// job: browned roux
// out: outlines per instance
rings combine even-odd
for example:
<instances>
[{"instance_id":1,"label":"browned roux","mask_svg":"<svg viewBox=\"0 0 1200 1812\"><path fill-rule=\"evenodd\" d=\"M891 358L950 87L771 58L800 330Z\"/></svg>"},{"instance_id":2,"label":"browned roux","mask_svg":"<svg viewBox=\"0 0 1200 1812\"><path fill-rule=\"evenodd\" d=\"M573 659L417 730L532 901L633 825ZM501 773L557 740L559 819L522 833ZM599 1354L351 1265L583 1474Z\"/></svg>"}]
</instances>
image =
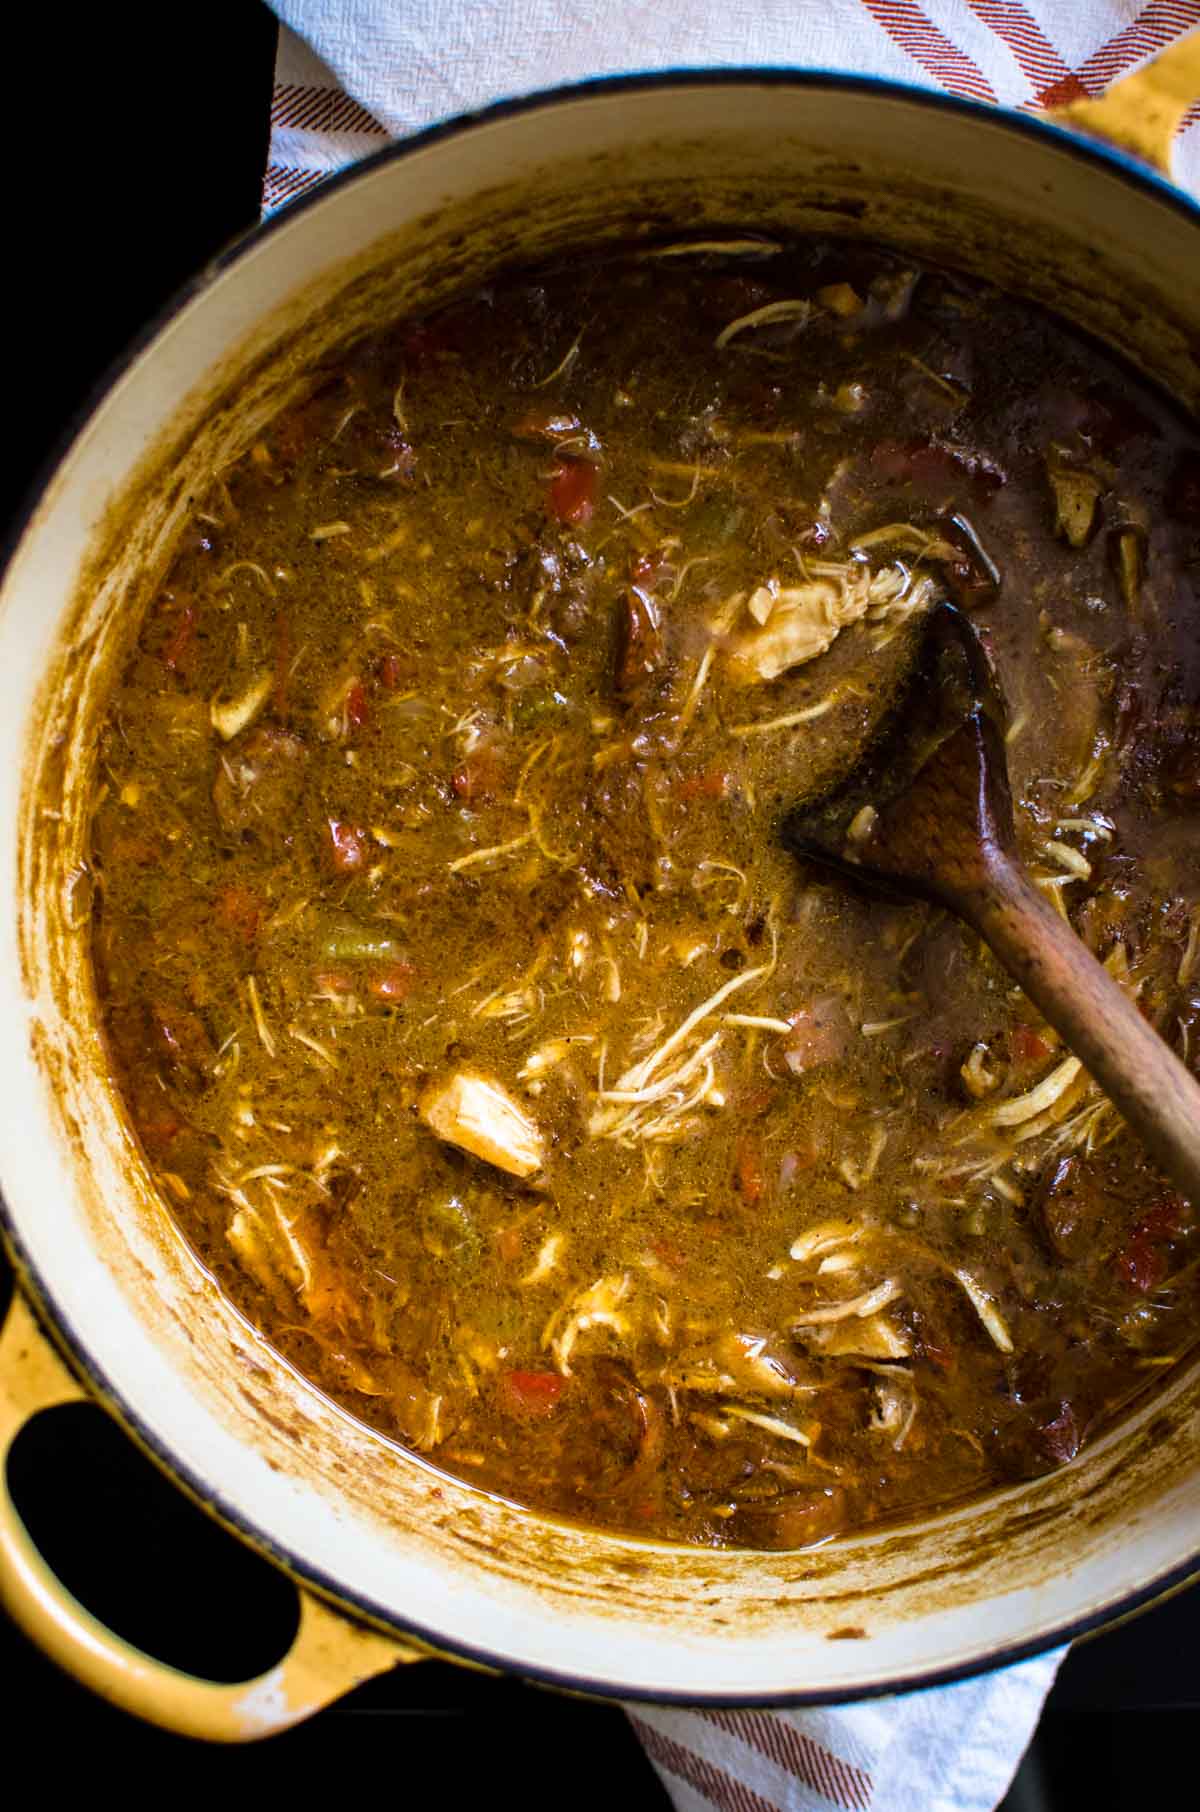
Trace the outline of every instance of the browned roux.
<instances>
[{"instance_id":1,"label":"browned roux","mask_svg":"<svg viewBox=\"0 0 1200 1812\"><path fill-rule=\"evenodd\" d=\"M1011 705L1008 747L1022 852L1038 884L1187 1061L1200 1031L1200 884L1193 826L1200 781L1194 575L1200 555L1200 457L1194 437L1157 393L1057 320L994 289L859 243L723 237L523 271L371 336L304 375L300 392L188 506L187 527L106 705L78 912L93 911L95 975L111 1060L164 1205L249 1322L352 1414L453 1474L540 1510L695 1544L794 1549L1054 1470L1180 1358L1198 1307L1194 1212L1147 1165L1113 1110L970 934L929 907L873 901L794 866L774 835L781 812L837 774L878 709L908 624L944 595L973 612Z\"/></svg>"}]
</instances>

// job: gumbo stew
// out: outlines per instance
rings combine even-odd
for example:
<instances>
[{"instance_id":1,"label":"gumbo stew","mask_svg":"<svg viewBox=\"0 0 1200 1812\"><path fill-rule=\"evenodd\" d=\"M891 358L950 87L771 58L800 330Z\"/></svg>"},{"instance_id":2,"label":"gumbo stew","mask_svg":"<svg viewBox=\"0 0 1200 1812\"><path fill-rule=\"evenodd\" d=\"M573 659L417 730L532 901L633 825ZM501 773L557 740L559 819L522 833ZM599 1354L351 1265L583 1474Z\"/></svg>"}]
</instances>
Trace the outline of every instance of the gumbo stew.
<instances>
[{"instance_id":1,"label":"gumbo stew","mask_svg":"<svg viewBox=\"0 0 1200 1812\"><path fill-rule=\"evenodd\" d=\"M730 241L648 245L506 278L434 314L390 325L327 368L202 498L118 685L99 740L91 828L96 982L116 1077L165 1204L230 1296L278 1349L352 1413L444 1470L528 1505L628 1531L704 1544L797 1547L1056 1467L1185 1350L1199 1300L1195 1212L1155 1174L1107 1101L972 935L930 906L879 902L791 861L777 842L781 815L838 775L906 625L943 595L973 612L1006 690L1021 846L1038 884L1185 1060L1200 1057L1200 442L1162 398L1056 320L993 289L855 243Z\"/></svg>"}]
</instances>

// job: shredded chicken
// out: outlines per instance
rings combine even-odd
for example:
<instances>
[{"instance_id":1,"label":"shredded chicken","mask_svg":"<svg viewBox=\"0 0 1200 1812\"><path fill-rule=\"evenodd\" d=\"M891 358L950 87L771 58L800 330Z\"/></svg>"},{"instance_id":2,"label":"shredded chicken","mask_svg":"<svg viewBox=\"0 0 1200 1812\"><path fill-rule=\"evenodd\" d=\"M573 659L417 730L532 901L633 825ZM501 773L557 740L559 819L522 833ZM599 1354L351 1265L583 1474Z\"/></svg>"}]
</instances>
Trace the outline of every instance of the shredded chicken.
<instances>
[{"instance_id":1,"label":"shredded chicken","mask_svg":"<svg viewBox=\"0 0 1200 1812\"><path fill-rule=\"evenodd\" d=\"M1092 876L1092 865L1079 851L1057 839L1048 839L1042 846L1044 853L1058 866L1074 879L1087 880Z\"/></svg>"},{"instance_id":2,"label":"shredded chicken","mask_svg":"<svg viewBox=\"0 0 1200 1812\"><path fill-rule=\"evenodd\" d=\"M533 1266L520 1280L521 1286L534 1286L544 1281L556 1267L566 1244L566 1235L559 1231L555 1231L548 1235L540 1248Z\"/></svg>"},{"instance_id":3,"label":"shredded chicken","mask_svg":"<svg viewBox=\"0 0 1200 1812\"><path fill-rule=\"evenodd\" d=\"M1189 984L1196 969L1197 957L1200 952L1200 908L1194 907L1189 915L1189 927L1187 941L1177 969L1176 980L1178 986L1184 987Z\"/></svg>"},{"instance_id":4,"label":"shredded chicken","mask_svg":"<svg viewBox=\"0 0 1200 1812\"><path fill-rule=\"evenodd\" d=\"M769 681L824 654L844 628L863 619L889 628L879 645L889 640L899 622L929 606L939 588L926 576L916 578L907 566L897 563L872 569L864 558L841 562L808 561L801 584L786 586L773 576L747 594L733 594L724 607L731 622L741 607L752 624L729 637L724 651L727 678L743 686ZM793 713L788 721L804 722L809 714ZM926 546L941 546L925 537ZM747 726L738 726L740 734L748 733ZM828 706L810 711L814 717Z\"/></svg>"},{"instance_id":5,"label":"shredded chicken","mask_svg":"<svg viewBox=\"0 0 1200 1812\"><path fill-rule=\"evenodd\" d=\"M905 568L884 568L873 583L873 602L867 614L867 622L879 626L872 645L877 651L887 646L908 621L923 614L940 595L938 586L926 575L912 583Z\"/></svg>"},{"instance_id":6,"label":"shredded chicken","mask_svg":"<svg viewBox=\"0 0 1200 1812\"><path fill-rule=\"evenodd\" d=\"M783 249L779 243L765 238L732 238L725 240L701 240L674 242L666 245L652 247L640 255L646 259L700 256L740 256L750 258L767 258L777 254Z\"/></svg>"},{"instance_id":7,"label":"shredded chicken","mask_svg":"<svg viewBox=\"0 0 1200 1812\"><path fill-rule=\"evenodd\" d=\"M1005 1353L1013 1352L1013 1343L1009 1332L992 1299L979 1283L967 1271L959 1269L953 1273L977 1312L980 1320L998 1348Z\"/></svg>"},{"instance_id":8,"label":"shredded chicken","mask_svg":"<svg viewBox=\"0 0 1200 1812\"><path fill-rule=\"evenodd\" d=\"M836 1324L813 1326L796 1326L797 1335L814 1355L826 1358L862 1358L878 1360L896 1360L911 1357L912 1347L907 1335L881 1313L861 1318L854 1317Z\"/></svg>"},{"instance_id":9,"label":"shredded chicken","mask_svg":"<svg viewBox=\"0 0 1200 1812\"><path fill-rule=\"evenodd\" d=\"M796 586L785 587L772 578L751 593L745 607L753 626L731 637L724 656L728 678L736 684L748 685L771 680L827 651L843 627L862 619L871 603L869 568L860 564L835 570L838 576L814 579Z\"/></svg>"},{"instance_id":10,"label":"shredded chicken","mask_svg":"<svg viewBox=\"0 0 1200 1812\"><path fill-rule=\"evenodd\" d=\"M281 1282L300 1292L311 1282L311 1266L306 1253L276 1204L272 1202L273 1214L248 1206L238 1208L228 1225L226 1237L246 1269L269 1294L275 1295Z\"/></svg>"},{"instance_id":11,"label":"shredded chicken","mask_svg":"<svg viewBox=\"0 0 1200 1812\"><path fill-rule=\"evenodd\" d=\"M1080 1074L1082 1066L1077 1058L1067 1057L1032 1089L1023 1095L1000 1102L988 1111L994 1125L1005 1127L1018 1125L1042 1114L1059 1100Z\"/></svg>"},{"instance_id":12,"label":"shredded chicken","mask_svg":"<svg viewBox=\"0 0 1200 1812\"><path fill-rule=\"evenodd\" d=\"M865 1230L862 1223L845 1220L836 1220L822 1223L799 1236L790 1247L790 1256L794 1261L802 1263L849 1243L859 1240Z\"/></svg>"},{"instance_id":13,"label":"shredded chicken","mask_svg":"<svg viewBox=\"0 0 1200 1812\"><path fill-rule=\"evenodd\" d=\"M854 1298L812 1309L792 1319L794 1328L831 1324L851 1317L868 1318L894 1300L901 1292L901 1285L895 1279L887 1279L870 1290Z\"/></svg>"},{"instance_id":14,"label":"shredded chicken","mask_svg":"<svg viewBox=\"0 0 1200 1812\"><path fill-rule=\"evenodd\" d=\"M743 1406L730 1404L723 1409L726 1416L748 1423L778 1437L808 1448L813 1444L813 1437L779 1418L749 1409Z\"/></svg>"},{"instance_id":15,"label":"shredded chicken","mask_svg":"<svg viewBox=\"0 0 1200 1812\"><path fill-rule=\"evenodd\" d=\"M794 322L801 326L806 324L813 311L811 303L801 298L786 298L761 306L728 323L716 338L715 347L721 351L743 334L756 328Z\"/></svg>"},{"instance_id":16,"label":"shredded chicken","mask_svg":"<svg viewBox=\"0 0 1200 1812\"><path fill-rule=\"evenodd\" d=\"M960 1072L964 1085L971 1096L978 1099L993 1091L999 1085L1000 1077L987 1064L988 1051L986 1045L978 1042L972 1049L968 1057L960 1067Z\"/></svg>"},{"instance_id":17,"label":"shredded chicken","mask_svg":"<svg viewBox=\"0 0 1200 1812\"><path fill-rule=\"evenodd\" d=\"M518 1073L518 1080L525 1083L530 1093L540 1092L549 1073L566 1061L574 1045L594 1043L593 1038L586 1033L548 1039L529 1053Z\"/></svg>"},{"instance_id":18,"label":"shredded chicken","mask_svg":"<svg viewBox=\"0 0 1200 1812\"><path fill-rule=\"evenodd\" d=\"M844 1157L838 1164L839 1174L848 1187L857 1192L873 1179L888 1141L888 1134L885 1128L877 1126L873 1129L869 1147L861 1163Z\"/></svg>"},{"instance_id":19,"label":"shredded chicken","mask_svg":"<svg viewBox=\"0 0 1200 1812\"><path fill-rule=\"evenodd\" d=\"M906 1371L893 1369L877 1381L873 1389L873 1402L869 1425L873 1432L888 1436L895 1451L902 1450L916 1417L918 1404L916 1391Z\"/></svg>"},{"instance_id":20,"label":"shredded chicken","mask_svg":"<svg viewBox=\"0 0 1200 1812\"><path fill-rule=\"evenodd\" d=\"M701 1029L732 994L772 974L776 962L774 930L771 960L732 977L690 1013L674 1032L643 1058L627 1068L612 1086L601 1081L596 1093L597 1104L588 1122L589 1136L611 1138L627 1144L639 1139L669 1142L685 1135L692 1125L695 1111L704 1105L723 1106L725 1097L718 1085L713 1058L724 1035L720 1028L707 1034Z\"/></svg>"},{"instance_id":21,"label":"shredded chicken","mask_svg":"<svg viewBox=\"0 0 1200 1812\"><path fill-rule=\"evenodd\" d=\"M570 1357L580 1336L594 1327L605 1327L620 1337L630 1334L630 1321L621 1308L630 1294L631 1280L627 1273L602 1277L574 1298L565 1310L556 1311L544 1331L542 1344L552 1353L558 1368L565 1377L571 1375Z\"/></svg>"}]
</instances>

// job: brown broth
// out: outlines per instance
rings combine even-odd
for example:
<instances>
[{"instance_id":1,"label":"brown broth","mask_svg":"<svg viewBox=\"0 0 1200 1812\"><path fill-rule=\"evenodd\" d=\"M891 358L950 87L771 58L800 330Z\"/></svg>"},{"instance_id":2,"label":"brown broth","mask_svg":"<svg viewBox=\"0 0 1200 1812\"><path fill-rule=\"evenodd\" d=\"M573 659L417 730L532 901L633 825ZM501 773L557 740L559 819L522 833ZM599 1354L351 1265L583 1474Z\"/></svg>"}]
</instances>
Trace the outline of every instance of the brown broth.
<instances>
[{"instance_id":1,"label":"brown broth","mask_svg":"<svg viewBox=\"0 0 1200 1812\"><path fill-rule=\"evenodd\" d=\"M1200 1022L1200 651L1194 592L1200 548L1200 454L1166 402L1063 324L994 290L857 245L811 241L755 256L629 254L509 277L431 318L391 326L328 369L202 502L107 712L94 801L95 967L115 1072L152 1169L180 1226L241 1308L282 1352L356 1415L455 1474L526 1503L604 1525L699 1543L794 1547L1053 1468L1185 1350L1198 1305L1194 1218L976 939L933 908L872 901L789 860L776 840L781 811L844 767L903 623L936 597L954 595L984 631L1011 707L1010 758L1022 850L1040 884L1187 1059ZM486 1091L482 1134L452 1087Z\"/></svg>"}]
</instances>

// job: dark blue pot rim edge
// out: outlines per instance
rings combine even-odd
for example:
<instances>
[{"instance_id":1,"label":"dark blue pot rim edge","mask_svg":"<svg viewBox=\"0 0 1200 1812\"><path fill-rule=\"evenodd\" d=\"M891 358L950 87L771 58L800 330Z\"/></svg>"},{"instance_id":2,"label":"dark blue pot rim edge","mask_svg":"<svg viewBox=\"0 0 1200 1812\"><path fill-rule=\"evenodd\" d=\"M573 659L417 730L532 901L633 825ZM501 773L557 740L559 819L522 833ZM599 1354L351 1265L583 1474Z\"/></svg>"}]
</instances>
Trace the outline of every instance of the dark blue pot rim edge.
<instances>
[{"instance_id":1,"label":"dark blue pot rim edge","mask_svg":"<svg viewBox=\"0 0 1200 1812\"><path fill-rule=\"evenodd\" d=\"M197 298L280 229L390 162L399 162L432 145L512 117L607 95L680 87L832 89L884 97L1033 137L1059 153L1121 178L1196 224L1200 205L1156 172L1120 151L1025 113L889 79L839 71L768 66L677 69L601 77L499 101L426 127L329 176L240 235L169 299L90 388L38 471L0 545L0 587L53 476L97 410L154 340ZM1007 1667L1125 1620L1200 1578L1200 1547L1182 1563L1111 1604L1024 1641L1010 1643L970 1661L885 1681L866 1681L849 1688L703 1696L662 1688L639 1688L552 1668L530 1666L520 1658L447 1638L442 1631L410 1622L290 1552L179 1459L108 1379L55 1301L53 1292L25 1250L0 1191L0 1228L15 1262L16 1279L94 1397L107 1406L139 1446L195 1501L300 1583L388 1631L429 1646L437 1658L458 1659L546 1686L606 1699L667 1706L803 1707L847 1703L944 1686Z\"/></svg>"}]
</instances>

